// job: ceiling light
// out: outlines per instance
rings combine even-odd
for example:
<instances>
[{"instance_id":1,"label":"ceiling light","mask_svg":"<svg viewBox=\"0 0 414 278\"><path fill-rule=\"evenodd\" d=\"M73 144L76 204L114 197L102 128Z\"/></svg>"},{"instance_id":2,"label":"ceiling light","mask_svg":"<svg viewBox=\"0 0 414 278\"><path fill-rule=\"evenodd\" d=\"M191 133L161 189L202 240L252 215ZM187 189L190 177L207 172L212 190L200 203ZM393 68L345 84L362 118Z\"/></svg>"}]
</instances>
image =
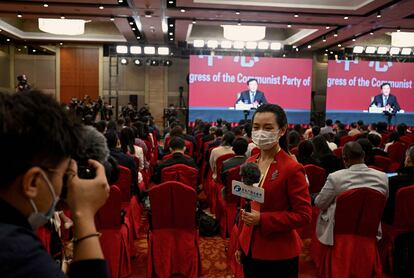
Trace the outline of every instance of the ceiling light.
<instances>
[{"instance_id":1,"label":"ceiling light","mask_svg":"<svg viewBox=\"0 0 414 278\"><path fill-rule=\"evenodd\" d=\"M391 44L392 46L401 47L413 47L414 45L414 33L412 32L392 32L391 35Z\"/></svg>"},{"instance_id":2,"label":"ceiling light","mask_svg":"<svg viewBox=\"0 0 414 278\"><path fill-rule=\"evenodd\" d=\"M217 48L218 46L218 41L216 40L208 40L207 43L207 47L212 48Z\"/></svg>"},{"instance_id":3,"label":"ceiling light","mask_svg":"<svg viewBox=\"0 0 414 278\"><path fill-rule=\"evenodd\" d=\"M238 49L243 49L245 44L243 41L235 41L233 44L233 48Z\"/></svg>"},{"instance_id":4,"label":"ceiling light","mask_svg":"<svg viewBox=\"0 0 414 278\"><path fill-rule=\"evenodd\" d=\"M152 61L151 59L150 65L153 66L159 66L159 61L154 59Z\"/></svg>"},{"instance_id":5,"label":"ceiling light","mask_svg":"<svg viewBox=\"0 0 414 278\"><path fill-rule=\"evenodd\" d=\"M173 32L169 32L169 35L172 36L173 36Z\"/></svg>"},{"instance_id":6,"label":"ceiling light","mask_svg":"<svg viewBox=\"0 0 414 278\"><path fill-rule=\"evenodd\" d=\"M296 48L296 52L299 52L299 48Z\"/></svg>"},{"instance_id":7,"label":"ceiling light","mask_svg":"<svg viewBox=\"0 0 414 278\"><path fill-rule=\"evenodd\" d=\"M403 48L401 51L401 55L410 55L411 53L411 48Z\"/></svg>"},{"instance_id":8,"label":"ceiling light","mask_svg":"<svg viewBox=\"0 0 414 278\"><path fill-rule=\"evenodd\" d=\"M163 66L168 66L168 67L172 65L172 61L170 60L165 60L163 64L165 65Z\"/></svg>"},{"instance_id":9,"label":"ceiling light","mask_svg":"<svg viewBox=\"0 0 414 278\"><path fill-rule=\"evenodd\" d=\"M142 38L139 36L135 37L139 40Z\"/></svg>"},{"instance_id":10,"label":"ceiling light","mask_svg":"<svg viewBox=\"0 0 414 278\"><path fill-rule=\"evenodd\" d=\"M65 19L65 16L63 15L61 15L60 19Z\"/></svg>"},{"instance_id":11,"label":"ceiling light","mask_svg":"<svg viewBox=\"0 0 414 278\"><path fill-rule=\"evenodd\" d=\"M169 48L167 47L158 47L158 55L169 55Z\"/></svg>"},{"instance_id":12,"label":"ceiling light","mask_svg":"<svg viewBox=\"0 0 414 278\"><path fill-rule=\"evenodd\" d=\"M253 42L249 41L250 42L246 42L246 49L256 49L257 47L257 42Z\"/></svg>"},{"instance_id":13,"label":"ceiling light","mask_svg":"<svg viewBox=\"0 0 414 278\"><path fill-rule=\"evenodd\" d=\"M280 42L272 42L270 45L270 49L273 50L280 50L282 46Z\"/></svg>"},{"instance_id":14,"label":"ceiling light","mask_svg":"<svg viewBox=\"0 0 414 278\"><path fill-rule=\"evenodd\" d=\"M362 46L354 46L353 51L353 53L357 53L358 54L363 53L364 49L364 47Z\"/></svg>"},{"instance_id":15,"label":"ceiling light","mask_svg":"<svg viewBox=\"0 0 414 278\"><path fill-rule=\"evenodd\" d=\"M348 20L350 18L348 16L344 16L344 20Z\"/></svg>"},{"instance_id":16,"label":"ceiling light","mask_svg":"<svg viewBox=\"0 0 414 278\"><path fill-rule=\"evenodd\" d=\"M118 3L123 3L123 0L118 0Z\"/></svg>"},{"instance_id":17,"label":"ceiling light","mask_svg":"<svg viewBox=\"0 0 414 278\"><path fill-rule=\"evenodd\" d=\"M196 24L196 20L195 17L192 21L192 24Z\"/></svg>"},{"instance_id":18,"label":"ceiling light","mask_svg":"<svg viewBox=\"0 0 414 278\"><path fill-rule=\"evenodd\" d=\"M172 4L175 3L171 0L167 2L170 4Z\"/></svg>"},{"instance_id":19,"label":"ceiling light","mask_svg":"<svg viewBox=\"0 0 414 278\"><path fill-rule=\"evenodd\" d=\"M86 21L77 19L63 19L43 18L38 18L38 26L41 31L48 33L59 35L80 35L84 34Z\"/></svg>"},{"instance_id":20,"label":"ceiling light","mask_svg":"<svg viewBox=\"0 0 414 278\"><path fill-rule=\"evenodd\" d=\"M142 49L141 46L131 46L130 49L130 53L133 54L140 54L142 53Z\"/></svg>"},{"instance_id":21,"label":"ceiling light","mask_svg":"<svg viewBox=\"0 0 414 278\"><path fill-rule=\"evenodd\" d=\"M330 26L326 26L326 28L325 26L326 30L330 29Z\"/></svg>"},{"instance_id":22,"label":"ceiling light","mask_svg":"<svg viewBox=\"0 0 414 278\"><path fill-rule=\"evenodd\" d=\"M310 45L308 45L307 48L309 49L313 46Z\"/></svg>"},{"instance_id":23,"label":"ceiling light","mask_svg":"<svg viewBox=\"0 0 414 278\"><path fill-rule=\"evenodd\" d=\"M328 49L325 49L325 52L328 52Z\"/></svg>"},{"instance_id":24,"label":"ceiling light","mask_svg":"<svg viewBox=\"0 0 414 278\"><path fill-rule=\"evenodd\" d=\"M380 11L378 11L377 14L377 18L381 18L382 16Z\"/></svg>"},{"instance_id":25,"label":"ceiling light","mask_svg":"<svg viewBox=\"0 0 414 278\"><path fill-rule=\"evenodd\" d=\"M241 22L242 21L238 20L237 26L241 26Z\"/></svg>"},{"instance_id":26,"label":"ceiling light","mask_svg":"<svg viewBox=\"0 0 414 278\"><path fill-rule=\"evenodd\" d=\"M336 31L333 36L336 37L338 36L338 33Z\"/></svg>"},{"instance_id":27,"label":"ceiling light","mask_svg":"<svg viewBox=\"0 0 414 278\"><path fill-rule=\"evenodd\" d=\"M153 55L155 54L155 47L151 46L145 46L144 49L144 54Z\"/></svg>"},{"instance_id":28,"label":"ceiling light","mask_svg":"<svg viewBox=\"0 0 414 278\"><path fill-rule=\"evenodd\" d=\"M236 11L235 13L236 15L240 15L240 11Z\"/></svg>"},{"instance_id":29,"label":"ceiling light","mask_svg":"<svg viewBox=\"0 0 414 278\"><path fill-rule=\"evenodd\" d=\"M8 38L5 40L8 42L10 42L10 39Z\"/></svg>"},{"instance_id":30,"label":"ceiling light","mask_svg":"<svg viewBox=\"0 0 414 278\"><path fill-rule=\"evenodd\" d=\"M324 36L322 41L325 42L326 42L326 37Z\"/></svg>"},{"instance_id":31,"label":"ceiling light","mask_svg":"<svg viewBox=\"0 0 414 278\"><path fill-rule=\"evenodd\" d=\"M173 41L175 39L172 37L171 36L170 41Z\"/></svg>"},{"instance_id":32,"label":"ceiling light","mask_svg":"<svg viewBox=\"0 0 414 278\"><path fill-rule=\"evenodd\" d=\"M142 66L142 60L140 59L134 59L134 64L137 66Z\"/></svg>"},{"instance_id":33,"label":"ceiling light","mask_svg":"<svg viewBox=\"0 0 414 278\"><path fill-rule=\"evenodd\" d=\"M298 14L294 14L294 17L297 18L300 16Z\"/></svg>"},{"instance_id":34,"label":"ceiling light","mask_svg":"<svg viewBox=\"0 0 414 278\"><path fill-rule=\"evenodd\" d=\"M137 29L134 27L133 26L132 31L135 31Z\"/></svg>"},{"instance_id":35,"label":"ceiling light","mask_svg":"<svg viewBox=\"0 0 414 278\"><path fill-rule=\"evenodd\" d=\"M61 42L58 44L61 46L64 44Z\"/></svg>"},{"instance_id":36,"label":"ceiling light","mask_svg":"<svg viewBox=\"0 0 414 278\"><path fill-rule=\"evenodd\" d=\"M120 61L121 65L127 65L128 63L128 59L124 58L121 58Z\"/></svg>"},{"instance_id":37,"label":"ceiling light","mask_svg":"<svg viewBox=\"0 0 414 278\"><path fill-rule=\"evenodd\" d=\"M222 41L221 44L221 48L231 48L232 46L232 42L230 41Z\"/></svg>"},{"instance_id":38,"label":"ceiling light","mask_svg":"<svg viewBox=\"0 0 414 278\"><path fill-rule=\"evenodd\" d=\"M135 22L131 21L130 20L129 25L134 25L134 23Z\"/></svg>"},{"instance_id":39,"label":"ceiling light","mask_svg":"<svg viewBox=\"0 0 414 278\"><path fill-rule=\"evenodd\" d=\"M185 13L187 11L185 9L181 9L180 12Z\"/></svg>"},{"instance_id":40,"label":"ceiling light","mask_svg":"<svg viewBox=\"0 0 414 278\"><path fill-rule=\"evenodd\" d=\"M356 38L353 38L352 41L355 42L356 40Z\"/></svg>"},{"instance_id":41,"label":"ceiling light","mask_svg":"<svg viewBox=\"0 0 414 278\"><path fill-rule=\"evenodd\" d=\"M366 46L365 53L370 54L374 54L376 52L377 48L372 46L368 46L367 48Z\"/></svg>"},{"instance_id":42,"label":"ceiling light","mask_svg":"<svg viewBox=\"0 0 414 278\"><path fill-rule=\"evenodd\" d=\"M44 3L43 6L44 7L46 8L50 6L46 3Z\"/></svg>"},{"instance_id":43,"label":"ceiling light","mask_svg":"<svg viewBox=\"0 0 414 278\"><path fill-rule=\"evenodd\" d=\"M331 56L333 53L333 51L330 51Z\"/></svg>"},{"instance_id":44,"label":"ceiling light","mask_svg":"<svg viewBox=\"0 0 414 278\"><path fill-rule=\"evenodd\" d=\"M127 54L128 52L128 47L123 45L120 45L116 46L116 53L121 54Z\"/></svg>"},{"instance_id":45,"label":"ceiling light","mask_svg":"<svg viewBox=\"0 0 414 278\"><path fill-rule=\"evenodd\" d=\"M99 8L101 10L105 9L104 8L104 6L100 5Z\"/></svg>"},{"instance_id":46,"label":"ceiling light","mask_svg":"<svg viewBox=\"0 0 414 278\"><path fill-rule=\"evenodd\" d=\"M285 53L284 55L283 53L283 57L286 57Z\"/></svg>"},{"instance_id":47,"label":"ceiling light","mask_svg":"<svg viewBox=\"0 0 414 278\"><path fill-rule=\"evenodd\" d=\"M18 52L21 52L21 50L22 49L18 48Z\"/></svg>"},{"instance_id":48,"label":"ceiling light","mask_svg":"<svg viewBox=\"0 0 414 278\"><path fill-rule=\"evenodd\" d=\"M21 13L18 13L17 16L18 18L22 18L23 17Z\"/></svg>"},{"instance_id":49,"label":"ceiling light","mask_svg":"<svg viewBox=\"0 0 414 278\"><path fill-rule=\"evenodd\" d=\"M35 53L36 51L36 49L33 49L32 52Z\"/></svg>"},{"instance_id":50,"label":"ceiling light","mask_svg":"<svg viewBox=\"0 0 414 278\"><path fill-rule=\"evenodd\" d=\"M194 40L193 42L193 46L196 47L204 47L204 40Z\"/></svg>"},{"instance_id":51,"label":"ceiling light","mask_svg":"<svg viewBox=\"0 0 414 278\"><path fill-rule=\"evenodd\" d=\"M338 44L338 47L342 47L342 45L340 44Z\"/></svg>"},{"instance_id":52,"label":"ceiling light","mask_svg":"<svg viewBox=\"0 0 414 278\"><path fill-rule=\"evenodd\" d=\"M222 25L223 29L223 35L227 40L238 41L258 41L264 39L266 35L266 27L264 26L246 26L226 25Z\"/></svg>"},{"instance_id":53,"label":"ceiling light","mask_svg":"<svg viewBox=\"0 0 414 278\"><path fill-rule=\"evenodd\" d=\"M169 27L174 27L174 25L175 24L171 23L170 22Z\"/></svg>"},{"instance_id":54,"label":"ceiling light","mask_svg":"<svg viewBox=\"0 0 414 278\"><path fill-rule=\"evenodd\" d=\"M112 21L116 21L115 20L114 16L111 16L110 20Z\"/></svg>"},{"instance_id":55,"label":"ceiling light","mask_svg":"<svg viewBox=\"0 0 414 278\"><path fill-rule=\"evenodd\" d=\"M380 46L382 47L378 47L377 54L382 54L380 55L386 54L389 50L389 48L388 47Z\"/></svg>"},{"instance_id":56,"label":"ceiling light","mask_svg":"<svg viewBox=\"0 0 414 278\"><path fill-rule=\"evenodd\" d=\"M290 28L293 26L290 24L288 24L287 27Z\"/></svg>"},{"instance_id":57,"label":"ceiling light","mask_svg":"<svg viewBox=\"0 0 414 278\"><path fill-rule=\"evenodd\" d=\"M374 35L374 32L372 31L371 30L370 35Z\"/></svg>"},{"instance_id":58,"label":"ceiling light","mask_svg":"<svg viewBox=\"0 0 414 278\"><path fill-rule=\"evenodd\" d=\"M269 47L269 42L261 41L263 42L259 42L258 45L258 49L263 50L267 50Z\"/></svg>"},{"instance_id":59,"label":"ceiling light","mask_svg":"<svg viewBox=\"0 0 414 278\"><path fill-rule=\"evenodd\" d=\"M396 47L391 47L390 50L390 55L398 55L400 52L400 48Z\"/></svg>"},{"instance_id":60,"label":"ceiling light","mask_svg":"<svg viewBox=\"0 0 414 278\"><path fill-rule=\"evenodd\" d=\"M399 26L397 29L397 32L401 32L401 30Z\"/></svg>"}]
</instances>

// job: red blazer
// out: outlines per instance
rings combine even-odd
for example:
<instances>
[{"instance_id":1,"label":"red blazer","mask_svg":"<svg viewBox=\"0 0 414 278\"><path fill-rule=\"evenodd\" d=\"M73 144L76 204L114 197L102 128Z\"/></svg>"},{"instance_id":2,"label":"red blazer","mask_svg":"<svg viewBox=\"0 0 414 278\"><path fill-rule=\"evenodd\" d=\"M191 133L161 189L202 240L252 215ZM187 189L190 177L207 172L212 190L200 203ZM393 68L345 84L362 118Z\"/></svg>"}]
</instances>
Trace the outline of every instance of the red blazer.
<instances>
[{"instance_id":1,"label":"red blazer","mask_svg":"<svg viewBox=\"0 0 414 278\"><path fill-rule=\"evenodd\" d=\"M285 151L281 150L275 156L275 158L270 167L264 181L263 186L265 193L263 204L251 202L252 209L260 211L260 225L247 227L241 220L240 223L239 243L245 254L247 254L251 248L252 258L266 260L282 260L295 257L299 255L302 247L302 242L295 229L297 229L311 222L312 212L311 203L308 186L305 177L305 172L302 166L288 155ZM249 158L247 162L255 162L260 155L260 153Z\"/></svg>"}]
</instances>

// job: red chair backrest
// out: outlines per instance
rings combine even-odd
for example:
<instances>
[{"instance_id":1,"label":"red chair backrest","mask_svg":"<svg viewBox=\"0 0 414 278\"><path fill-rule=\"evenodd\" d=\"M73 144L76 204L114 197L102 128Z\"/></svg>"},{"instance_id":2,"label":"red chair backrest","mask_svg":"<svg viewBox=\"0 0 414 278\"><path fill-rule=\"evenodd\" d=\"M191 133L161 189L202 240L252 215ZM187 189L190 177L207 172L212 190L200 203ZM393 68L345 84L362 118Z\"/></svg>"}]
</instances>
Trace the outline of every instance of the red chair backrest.
<instances>
[{"instance_id":1,"label":"red chair backrest","mask_svg":"<svg viewBox=\"0 0 414 278\"><path fill-rule=\"evenodd\" d=\"M379 168L386 172L388 172L390 166L392 162L390 158L382 156L374 156L374 165Z\"/></svg>"},{"instance_id":2,"label":"red chair backrest","mask_svg":"<svg viewBox=\"0 0 414 278\"><path fill-rule=\"evenodd\" d=\"M192 188L196 189L198 184L198 170L194 168L184 164L178 164L163 168L161 172L161 182L171 181L175 181L183 183L191 187Z\"/></svg>"},{"instance_id":3,"label":"red chair backrest","mask_svg":"<svg viewBox=\"0 0 414 278\"><path fill-rule=\"evenodd\" d=\"M98 227L98 229L115 229L120 228L121 224L121 191L116 185L112 185L110 188L109 196L105 203L98 211L95 217L96 224Z\"/></svg>"},{"instance_id":4,"label":"red chair backrest","mask_svg":"<svg viewBox=\"0 0 414 278\"><path fill-rule=\"evenodd\" d=\"M386 202L386 196L379 191L368 188L357 188L343 192L338 196L336 201L335 222L335 229L334 227L335 234L349 234L375 238Z\"/></svg>"},{"instance_id":5,"label":"red chair backrest","mask_svg":"<svg viewBox=\"0 0 414 278\"><path fill-rule=\"evenodd\" d=\"M196 191L192 188L182 183L173 181L168 181L152 187L149 192L149 197L151 205L151 209L152 215L151 219L152 223L152 229L174 228L181 229L195 229L196 220L195 216L196 210Z\"/></svg>"},{"instance_id":6,"label":"red chair backrest","mask_svg":"<svg viewBox=\"0 0 414 278\"><path fill-rule=\"evenodd\" d=\"M216 180L221 183L221 175L223 164L224 161L235 156L235 154L233 153L230 153L219 156L216 160L216 171L217 175Z\"/></svg>"},{"instance_id":7,"label":"red chair backrest","mask_svg":"<svg viewBox=\"0 0 414 278\"><path fill-rule=\"evenodd\" d=\"M256 147L252 149L250 157L251 156L253 156L259 153L260 153L260 149L257 147Z\"/></svg>"},{"instance_id":8,"label":"red chair backrest","mask_svg":"<svg viewBox=\"0 0 414 278\"><path fill-rule=\"evenodd\" d=\"M185 152L189 154L191 156L193 156L193 143L191 141L187 140L183 141L185 142L186 150Z\"/></svg>"},{"instance_id":9,"label":"red chair backrest","mask_svg":"<svg viewBox=\"0 0 414 278\"><path fill-rule=\"evenodd\" d=\"M384 169L378 167L373 165L369 165L368 167L372 169L374 169L380 171L385 172Z\"/></svg>"},{"instance_id":10,"label":"red chair backrest","mask_svg":"<svg viewBox=\"0 0 414 278\"><path fill-rule=\"evenodd\" d=\"M407 148L408 147L404 144L400 142L395 142L389 146L387 151L389 155L389 158L394 162L403 163L405 158L405 152Z\"/></svg>"},{"instance_id":11,"label":"red chair backrest","mask_svg":"<svg viewBox=\"0 0 414 278\"><path fill-rule=\"evenodd\" d=\"M121 192L121 201L124 202L130 202L130 198L131 198L130 194L132 181L132 177L131 173L129 169L123 166L119 166L119 170L120 170L118 179L115 183L116 187L117 185Z\"/></svg>"},{"instance_id":12,"label":"red chair backrest","mask_svg":"<svg viewBox=\"0 0 414 278\"><path fill-rule=\"evenodd\" d=\"M290 149L290 152L291 154L296 156L297 154L298 156L299 151L298 147L292 147L294 148Z\"/></svg>"},{"instance_id":13,"label":"red chair backrest","mask_svg":"<svg viewBox=\"0 0 414 278\"><path fill-rule=\"evenodd\" d=\"M166 138L164 144L164 148L170 147L169 146L169 144L171 140L171 136L170 136Z\"/></svg>"},{"instance_id":14,"label":"red chair backrest","mask_svg":"<svg viewBox=\"0 0 414 278\"><path fill-rule=\"evenodd\" d=\"M238 203L240 199L239 197L232 194L232 181L234 180L241 181L240 170L241 165L236 167L232 168L227 171L226 182L226 202L229 203Z\"/></svg>"},{"instance_id":15,"label":"red chair backrest","mask_svg":"<svg viewBox=\"0 0 414 278\"><path fill-rule=\"evenodd\" d=\"M311 164L309 164L304 166L305 171L309 182L309 192L312 193L319 193L325 183L327 175L326 170L318 166Z\"/></svg>"},{"instance_id":16,"label":"red chair backrest","mask_svg":"<svg viewBox=\"0 0 414 278\"><path fill-rule=\"evenodd\" d=\"M339 146L344 146L347 142L354 141L355 139L355 137L353 136L349 136L348 135L340 137Z\"/></svg>"},{"instance_id":17,"label":"red chair backrest","mask_svg":"<svg viewBox=\"0 0 414 278\"><path fill-rule=\"evenodd\" d=\"M169 154L164 155L162 159L163 161L168 159L172 157L172 153L167 153ZM191 158L188 154L184 154L185 157Z\"/></svg>"},{"instance_id":18,"label":"red chair backrest","mask_svg":"<svg viewBox=\"0 0 414 278\"><path fill-rule=\"evenodd\" d=\"M413 215L414 207L414 185L410 186L401 188L397 191L395 201L395 206L394 221L393 226L399 229L407 229L414 232L414 219Z\"/></svg>"},{"instance_id":19,"label":"red chair backrest","mask_svg":"<svg viewBox=\"0 0 414 278\"><path fill-rule=\"evenodd\" d=\"M342 155L343 147L338 147L337 149L333 150L334 155L341 159L342 161Z\"/></svg>"},{"instance_id":20,"label":"red chair backrest","mask_svg":"<svg viewBox=\"0 0 414 278\"><path fill-rule=\"evenodd\" d=\"M410 143L413 143L413 141L410 135L406 135L399 137L399 141L400 141L408 146L412 144Z\"/></svg>"}]
</instances>

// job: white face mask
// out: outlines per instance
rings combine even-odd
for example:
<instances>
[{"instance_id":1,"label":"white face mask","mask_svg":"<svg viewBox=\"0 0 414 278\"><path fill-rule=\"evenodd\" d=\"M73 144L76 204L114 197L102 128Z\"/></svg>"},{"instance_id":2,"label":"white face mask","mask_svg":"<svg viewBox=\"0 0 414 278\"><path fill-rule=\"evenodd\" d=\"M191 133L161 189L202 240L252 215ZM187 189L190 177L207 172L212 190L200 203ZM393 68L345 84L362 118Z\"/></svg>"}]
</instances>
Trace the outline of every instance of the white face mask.
<instances>
[{"instance_id":1,"label":"white face mask","mask_svg":"<svg viewBox=\"0 0 414 278\"><path fill-rule=\"evenodd\" d=\"M252 131L252 139L253 143L257 145L261 150L268 150L275 146L279 141L280 136L279 135L279 130L271 131L257 130L259 131Z\"/></svg>"},{"instance_id":2,"label":"white face mask","mask_svg":"<svg viewBox=\"0 0 414 278\"><path fill-rule=\"evenodd\" d=\"M55 210L55 208L59 200L59 198L56 194L52 185L50 181L43 171L41 173L47 184L51 193L53 200L52 204L48 211L46 213L40 212L38 210L33 200L31 198L29 201L33 209L33 213L28 217L28 221L34 230L45 224L53 217Z\"/></svg>"}]
</instances>

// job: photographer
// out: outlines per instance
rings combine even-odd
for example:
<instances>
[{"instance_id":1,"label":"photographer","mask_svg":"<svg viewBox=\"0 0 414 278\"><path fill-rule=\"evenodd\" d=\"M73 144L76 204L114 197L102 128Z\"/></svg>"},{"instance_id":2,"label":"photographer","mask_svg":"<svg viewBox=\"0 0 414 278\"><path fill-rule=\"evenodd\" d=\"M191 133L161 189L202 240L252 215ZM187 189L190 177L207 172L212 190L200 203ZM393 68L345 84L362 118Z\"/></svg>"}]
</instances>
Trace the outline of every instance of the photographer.
<instances>
[{"instance_id":1,"label":"photographer","mask_svg":"<svg viewBox=\"0 0 414 278\"><path fill-rule=\"evenodd\" d=\"M77 164L71 158L79 149L80 128L70 120L56 101L43 93L31 91L18 94L0 93L0 172L0 277L66 277L48 254L35 234L35 230L51 219L60 196L67 203L72 212L74 225L74 250L73 261L68 270L68 277L108 277L108 272L99 241L99 237L94 222L94 215L107 199L109 190L104 168L100 163L94 160L88 161L90 167L95 168L95 178L87 180L79 178Z\"/></svg>"},{"instance_id":2,"label":"photographer","mask_svg":"<svg viewBox=\"0 0 414 278\"><path fill-rule=\"evenodd\" d=\"M17 78L18 84L16 88L16 92L22 92L31 90L31 86L28 84L26 75L24 73L23 75L17 76Z\"/></svg>"}]
</instances>

